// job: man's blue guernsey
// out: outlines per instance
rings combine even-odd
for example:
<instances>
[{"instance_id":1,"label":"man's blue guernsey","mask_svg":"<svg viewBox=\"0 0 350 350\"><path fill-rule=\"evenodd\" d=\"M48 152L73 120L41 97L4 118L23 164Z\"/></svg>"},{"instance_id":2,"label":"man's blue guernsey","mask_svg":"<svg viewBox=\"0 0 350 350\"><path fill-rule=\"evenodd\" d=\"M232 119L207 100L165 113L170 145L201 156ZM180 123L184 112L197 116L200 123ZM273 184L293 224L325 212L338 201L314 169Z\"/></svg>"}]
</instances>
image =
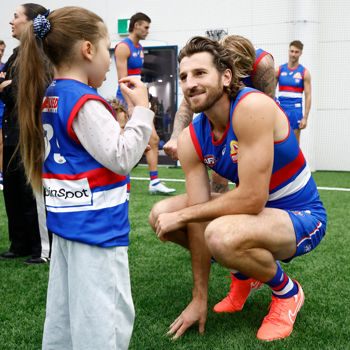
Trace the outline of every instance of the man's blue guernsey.
<instances>
[{"instance_id":1,"label":"man's blue guernsey","mask_svg":"<svg viewBox=\"0 0 350 350\"><path fill-rule=\"evenodd\" d=\"M266 206L282 209L297 210L310 210L317 211L322 217L326 215L315 184L308 166L296 140L294 133L289 131L288 136L284 140L274 143L274 158L269 190L269 198ZM260 91L250 88L243 88L239 93L236 99L231 101L230 120L222 137L219 141L214 141L210 123L204 112L195 118L189 127L191 137L197 153L201 161L220 175L237 184L239 183L238 172L238 163L239 143L232 127L232 120L237 104L250 93L261 93Z\"/></svg>"},{"instance_id":2,"label":"man's blue guernsey","mask_svg":"<svg viewBox=\"0 0 350 350\"><path fill-rule=\"evenodd\" d=\"M130 53L127 62L127 72L128 76L139 76L141 79L141 70L143 66L144 62L144 53L143 48L140 43L137 47L134 44L130 38L126 38L117 45L117 46L122 44L127 45L130 51ZM122 101L125 102L120 89L120 86L118 86L117 94L117 98Z\"/></svg>"},{"instance_id":3,"label":"man's blue guernsey","mask_svg":"<svg viewBox=\"0 0 350 350\"><path fill-rule=\"evenodd\" d=\"M279 69L279 78L278 82L279 86L279 94L278 99L283 109L284 106L289 107L302 107L302 97L304 89L304 77L306 69L300 64L294 69L289 68L287 63L280 66Z\"/></svg>"},{"instance_id":4,"label":"man's blue guernsey","mask_svg":"<svg viewBox=\"0 0 350 350\"><path fill-rule=\"evenodd\" d=\"M129 242L129 233L130 229L128 217L129 185L129 175L121 176L107 169L89 154L80 143L72 128L72 124L80 109L87 100L95 100L103 102L115 118L112 107L90 87L76 80L56 79L47 89L42 108L42 116L45 135L45 158L43 170L43 176L44 194L47 211L47 227L56 234L66 239L103 247L122 246L127 246Z\"/></svg>"}]
</instances>

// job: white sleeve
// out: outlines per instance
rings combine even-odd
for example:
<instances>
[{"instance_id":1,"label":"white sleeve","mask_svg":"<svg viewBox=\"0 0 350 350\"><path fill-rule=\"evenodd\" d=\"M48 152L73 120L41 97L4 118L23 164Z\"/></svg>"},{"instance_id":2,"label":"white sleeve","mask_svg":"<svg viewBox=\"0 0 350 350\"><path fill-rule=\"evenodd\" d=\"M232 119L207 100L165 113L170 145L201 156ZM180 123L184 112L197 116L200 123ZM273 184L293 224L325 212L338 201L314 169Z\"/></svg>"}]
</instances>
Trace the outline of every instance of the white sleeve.
<instances>
[{"instance_id":1,"label":"white sleeve","mask_svg":"<svg viewBox=\"0 0 350 350\"><path fill-rule=\"evenodd\" d=\"M154 114L151 110L138 106L135 107L131 118L127 123L122 134L119 124L101 101L93 100L88 100L79 111L73 122L72 127L81 144L91 156L104 166L112 171L122 175L128 174L137 163L141 157L149 141L152 131L152 126Z\"/></svg>"}]
</instances>

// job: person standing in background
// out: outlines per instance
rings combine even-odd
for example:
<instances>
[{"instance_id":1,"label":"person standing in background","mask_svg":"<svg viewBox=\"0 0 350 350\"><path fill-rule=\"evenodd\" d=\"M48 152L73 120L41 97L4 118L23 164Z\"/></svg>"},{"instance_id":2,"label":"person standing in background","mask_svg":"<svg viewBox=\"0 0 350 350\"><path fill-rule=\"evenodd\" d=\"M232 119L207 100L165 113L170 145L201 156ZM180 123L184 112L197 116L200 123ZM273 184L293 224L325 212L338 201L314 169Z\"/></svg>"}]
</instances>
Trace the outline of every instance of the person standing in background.
<instances>
[{"instance_id":1,"label":"person standing in background","mask_svg":"<svg viewBox=\"0 0 350 350\"><path fill-rule=\"evenodd\" d=\"M299 63L299 59L302 54L303 46L302 42L298 40L290 42L289 49L289 58L288 62L278 67L275 72L276 83L278 83L279 87L278 99L282 108L288 117L291 126L297 138L298 144L300 144L300 134L301 130L306 128L311 105L311 76L309 71ZM305 95L305 104L304 115L303 113L303 91Z\"/></svg>"},{"instance_id":2,"label":"person standing in background","mask_svg":"<svg viewBox=\"0 0 350 350\"><path fill-rule=\"evenodd\" d=\"M2 130L2 118L4 110L4 104L0 98L0 190L4 189L3 188L3 159L2 161L3 155L3 149ZM2 58L6 47L4 40L0 40L0 73L5 64L2 62Z\"/></svg>"},{"instance_id":3,"label":"person standing in background","mask_svg":"<svg viewBox=\"0 0 350 350\"><path fill-rule=\"evenodd\" d=\"M130 18L129 29L129 36L125 39L116 45L114 52L118 77L119 80L128 76L138 76L141 80L141 71L144 61L144 53L143 48L140 43L140 40L145 40L149 32L151 20L148 16L140 12L135 14ZM149 169L150 176L149 191L150 194L170 194L175 192L175 189L169 188L159 181L158 172L158 149L159 137L153 124L153 131L149 143L151 150L147 152L145 156ZM125 105L126 105L119 86L117 93L117 98Z\"/></svg>"},{"instance_id":4,"label":"person standing in background","mask_svg":"<svg viewBox=\"0 0 350 350\"><path fill-rule=\"evenodd\" d=\"M39 264L48 262L50 257L51 238L45 223L46 219L42 196L34 194L25 174L21 153L18 146L20 132L18 122L17 96L18 92L19 79L17 66L19 62L18 56L20 47L16 47L2 70L0 81L0 97L5 104L3 119L3 158L4 198L8 222L10 246L9 251L0 254L0 259L7 260L27 256L31 256L23 262L27 265ZM27 3L16 8L13 19L9 22L12 28L12 36L18 40L20 40L24 26L39 14L43 14L47 11L42 5ZM52 68L48 63L45 70L47 85L52 81Z\"/></svg>"}]
</instances>

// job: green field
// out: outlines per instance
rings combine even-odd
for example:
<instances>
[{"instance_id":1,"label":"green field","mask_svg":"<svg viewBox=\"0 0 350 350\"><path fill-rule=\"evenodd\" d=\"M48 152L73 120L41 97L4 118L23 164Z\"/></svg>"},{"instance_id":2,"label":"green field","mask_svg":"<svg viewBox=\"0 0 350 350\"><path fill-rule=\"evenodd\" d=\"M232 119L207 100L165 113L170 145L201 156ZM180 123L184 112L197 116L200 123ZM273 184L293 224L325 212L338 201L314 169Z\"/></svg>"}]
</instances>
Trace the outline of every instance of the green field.
<instances>
[{"instance_id":1,"label":"green field","mask_svg":"<svg viewBox=\"0 0 350 350\"><path fill-rule=\"evenodd\" d=\"M192 327L182 338L172 342L165 334L169 325L180 313L191 299L192 283L192 276L189 253L171 243L164 244L158 240L148 225L148 215L152 205L163 197L147 195L148 181L132 180L130 202L131 239L129 254L133 297L136 311L135 326L129 349L181 349L185 350L202 349L350 349L350 192L340 191L319 190L328 214L327 234L319 247L308 255L295 259L291 264L282 264L286 272L301 283L306 297L304 305L297 318L293 332L289 338L278 342L263 343L256 339L256 333L260 325L270 303L270 292L266 286L248 299L243 311L235 314L215 314L211 308L227 294L229 283L227 269L213 263L209 289L209 308L205 335L199 335L197 326ZM11 261L0 260L0 350L40 350L45 310L46 293L49 265L45 264L37 266L24 266L25 257ZM314 177L318 186L350 188L350 173L342 172L315 172ZM6 217L2 195L0 195L0 252L6 251L9 246ZM158 172L161 178L183 179L182 168L169 168L161 167ZM148 177L148 168L140 166L131 172L132 177ZM168 186L177 188L177 193L183 193L185 189L184 182L168 182Z\"/></svg>"}]
</instances>

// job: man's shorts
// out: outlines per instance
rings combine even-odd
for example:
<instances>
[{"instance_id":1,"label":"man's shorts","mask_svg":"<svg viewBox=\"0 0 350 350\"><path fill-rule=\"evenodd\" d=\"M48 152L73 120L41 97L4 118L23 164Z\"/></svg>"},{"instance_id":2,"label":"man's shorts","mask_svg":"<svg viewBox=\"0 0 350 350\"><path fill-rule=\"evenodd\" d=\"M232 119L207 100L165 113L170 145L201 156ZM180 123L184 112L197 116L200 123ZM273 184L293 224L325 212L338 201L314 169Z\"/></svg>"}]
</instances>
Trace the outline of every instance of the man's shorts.
<instances>
[{"instance_id":1,"label":"man's shorts","mask_svg":"<svg viewBox=\"0 0 350 350\"><path fill-rule=\"evenodd\" d=\"M325 234L327 222L327 218L326 214L324 210L318 210L314 212L308 210L300 211L296 211L286 210L290 217L292 221L294 228L296 237L297 249L295 255L289 259L283 261L288 262L295 258L295 257L303 255L311 251L316 248L321 241Z\"/></svg>"},{"instance_id":2,"label":"man's shorts","mask_svg":"<svg viewBox=\"0 0 350 350\"><path fill-rule=\"evenodd\" d=\"M287 116L292 129L294 130L299 129L299 124L301 120L303 117L303 110L301 104L297 104L301 106L300 107L290 106L282 106L281 104L281 107L286 114Z\"/></svg>"}]
</instances>

